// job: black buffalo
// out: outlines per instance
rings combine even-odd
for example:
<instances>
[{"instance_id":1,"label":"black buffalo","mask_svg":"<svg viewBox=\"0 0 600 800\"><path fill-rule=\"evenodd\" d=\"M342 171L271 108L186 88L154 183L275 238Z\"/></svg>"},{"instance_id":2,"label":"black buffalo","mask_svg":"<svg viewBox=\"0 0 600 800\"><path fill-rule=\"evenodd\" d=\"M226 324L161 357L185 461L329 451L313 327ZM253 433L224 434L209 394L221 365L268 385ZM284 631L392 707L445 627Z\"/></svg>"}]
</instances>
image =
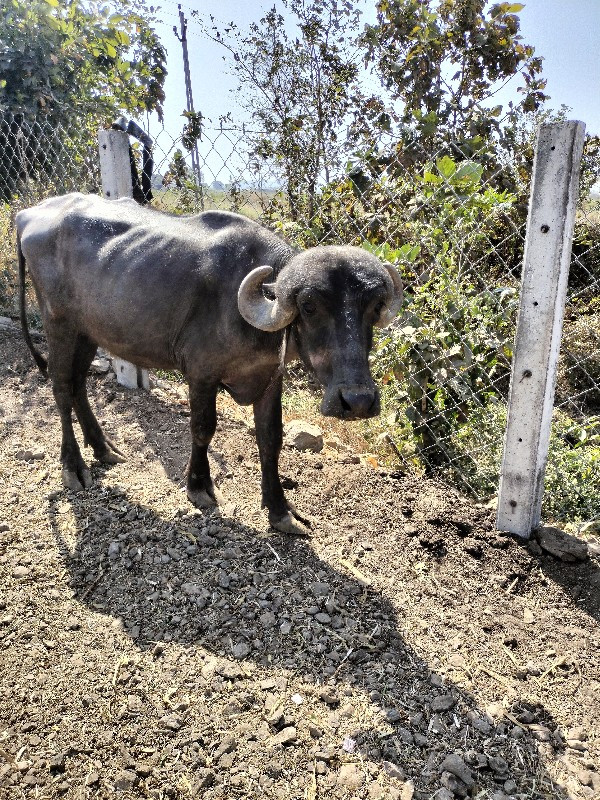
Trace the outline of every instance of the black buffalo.
<instances>
[{"instance_id":1,"label":"black buffalo","mask_svg":"<svg viewBox=\"0 0 600 800\"><path fill-rule=\"evenodd\" d=\"M191 417L192 449L187 472L187 496L200 508L218 504L220 498L210 474L207 450L216 428L216 394L223 386L239 404L253 404L262 475L262 499L273 527L288 533L307 533L302 519L285 499L277 469L282 440L281 394L283 362L298 356L324 386L321 413L349 420L371 417L379 412L379 394L368 369L373 325L385 326L396 316L401 300L401 283L396 271L361 249L347 246L318 247L299 253L257 223L233 213L211 211L188 217L169 216L140 206L130 199L108 201L95 196L72 194L47 200L17 215L22 324L25 338L40 369L49 372L62 424L62 477L65 487L77 490L91 485L91 476L75 438L71 416L74 409L85 438L99 461L111 464L122 460L122 454L103 432L88 402L85 376L99 346L144 368L180 369L188 380ZM36 292L48 344L48 362L33 348L25 317L25 268L26 263Z\"/></svg>"}]
</instances>

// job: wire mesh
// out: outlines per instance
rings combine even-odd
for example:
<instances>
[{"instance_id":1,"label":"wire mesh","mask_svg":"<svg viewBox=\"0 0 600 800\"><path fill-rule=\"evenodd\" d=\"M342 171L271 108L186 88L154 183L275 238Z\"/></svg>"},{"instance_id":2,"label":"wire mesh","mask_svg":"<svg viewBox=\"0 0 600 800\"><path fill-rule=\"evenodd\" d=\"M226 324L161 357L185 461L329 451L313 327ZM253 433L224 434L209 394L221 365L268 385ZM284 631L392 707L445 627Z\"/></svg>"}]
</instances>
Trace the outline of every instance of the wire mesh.
<instances>
[{"instance_id":1,"label":"wire mesh","mask_svg":"<svg viewBox=\"0 0 600 800\"><path fill-rule=\"evenodd\" d=\"M451 144L427 149L405 132L380 138L376 147L359 155L339 149L332 163L322 163L310 174L299 174L298 167L261 153L261 132L226 120L217 126L204 122L198 139L199 175L192 172L182 136L164 128L154 132L153 206L169 213L194 213L215 208L239 212L258 220L300 247L340 243L362 246L398 267L405 284L405 306L395 323L376 338L372 369L383 390L383 413L367 430L380 459L400 471L415 471L459 485L473 497L484 501L496 494L504 430L524 239L528 185L513 174L509 190L501 187L510 164L481 162ZM600 308L596 301L600 276L600 215L597 204L584 195L580 201L556 397L556 408L544 514L554 519L588 519L600 515L600 489L594 489L600 473ZM0 196L11 212L49 195L73 190L100 191L95 133L42 120L27 121L5 116L0 122ZM6 229L2 249L6 263Z\"/></svg>"}]
</instances>

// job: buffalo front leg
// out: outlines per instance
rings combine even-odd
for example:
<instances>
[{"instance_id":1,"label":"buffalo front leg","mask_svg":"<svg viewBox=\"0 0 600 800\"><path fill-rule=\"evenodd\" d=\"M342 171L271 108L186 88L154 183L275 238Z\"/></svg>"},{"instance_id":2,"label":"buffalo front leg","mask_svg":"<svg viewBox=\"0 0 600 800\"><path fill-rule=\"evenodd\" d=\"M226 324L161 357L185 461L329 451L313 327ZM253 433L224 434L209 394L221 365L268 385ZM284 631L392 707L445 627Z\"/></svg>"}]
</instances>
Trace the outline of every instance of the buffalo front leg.
<instances>
[{"instance_id":1,"label":"buffalo front leg","mask_svg":"<svg viewBox=\"0 0 600 800\"><path fill-rule=\"evenodd\" d=\"M112 442L105 435L90 406L86 386L87 372L97 350L97 345L85 336L79 336L73 362L73 384L74 408L84 436L85 443L93 448L95 458L99 461L106 464L115 464L125 461L124 456Z\"/></svg>"},{"instance_id":2,"label":"buffalo front leg","mask_svg":"<svg viewBox=\"0 0 600 800\"><path fill-rule=\"evenodd\" d=\"M92 485L92 477L90 471L83 459L75 437L72 420L72 413L74 402L74 360L78 335L63 323L50 322L45 324L49 351L48 368L52 382L53 392L61 420L62 434L61 452L62 478L63 485L67 488L77 491Z\"/></svg>"},{"instance_id":3,"label":"buffalo front leg","mask_svg":"<svg viewBox=\"0 0 600 800\"><path fill-rule=\"evenodd\" d=\"M279 475L278 464L283 438L282 411L281 399L282 391L282 377L278 377L267 389L263 396L253 405L257 441L262 471L262 505L268 509L270 524L276 529L288 534L303 536L309 536L310 532L307 520L301 516L287 500L284 494Z\"/></svg>"},{"instance_id":4,"label":"buffalo front leg","mask_svg":"<svg viewBox=\"0 0 600 800\"><path fill-rule=\"evenodd\" d=\"M187 497L196 506L202 508L211 508L222 503L223 499L220 493L212 481L208 457L208 448L216 429L216 400L217 388L213 385L207 385L189 384L189 397L191 418L192 449L187 471Z\"/></svg>"}]
</instances>

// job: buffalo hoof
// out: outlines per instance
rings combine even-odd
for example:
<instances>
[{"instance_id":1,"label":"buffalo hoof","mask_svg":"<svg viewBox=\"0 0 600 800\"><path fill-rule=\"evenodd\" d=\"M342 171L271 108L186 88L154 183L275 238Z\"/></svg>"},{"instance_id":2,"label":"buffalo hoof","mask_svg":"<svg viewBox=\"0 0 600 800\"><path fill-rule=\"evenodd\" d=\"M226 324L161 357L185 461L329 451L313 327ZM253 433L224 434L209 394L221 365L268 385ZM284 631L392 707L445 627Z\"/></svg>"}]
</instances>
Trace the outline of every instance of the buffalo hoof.
<instances>
[{"instance_id":1,"label":"buffalo hoof","mask_svg":"<svg viewBox=\"0 0 600 800\"><path fill-rule=\"evenodd\" d=\"M210 509L224 504L224 497L214 485L208 489L201 489L195 490L187 489L187 497L193 505L199 508Z\"/></svg>"},{"instance_id":2,"label":"buffalo hoof","mask_svg":"<svg viewBox=\"0 0 600 800\"><path fill-rule=\"evenodd\" d=\"M108 465L112 465L125 462L126 459L122 452L109 440L105 438L105 448L103 452L97 453L95 454L98 461Z\"/></svg>"},{"instance_id":3,"label":"buffalo hoof","mask_svg":"<svg viewBox=\"0 0 600 800\"><path fill-rule=\"evenodd\" d=\"M93 482L91 473L87 467L82 469L79 473L66 467L62 467L62 483L65 488L75 491L80 491L91 486Z\"/></svg>"},{"instance_id":4,"label":"buffalo hoof","mask_svg":"<svg viewBox=\"0 0 600 800\"><path fill-rule=\"evenodd\" d=\"M105 452L96 458L103 464L112 465L125 462L126 458L117 452L109 449Z\"/></svg>"},{"instance_id":5,"label":"buffalo hoof","mask_svg":"<svg viewBox=\"0 0 600 800\"><path fill-rule=\"evenodd\" d=\"M310 528L290 511L288 511L285 515L277 518L270 516L269 520L272 527L279 531L290 535L304 537L310 537L311 533Z\"/></svg>"}]
</instances>

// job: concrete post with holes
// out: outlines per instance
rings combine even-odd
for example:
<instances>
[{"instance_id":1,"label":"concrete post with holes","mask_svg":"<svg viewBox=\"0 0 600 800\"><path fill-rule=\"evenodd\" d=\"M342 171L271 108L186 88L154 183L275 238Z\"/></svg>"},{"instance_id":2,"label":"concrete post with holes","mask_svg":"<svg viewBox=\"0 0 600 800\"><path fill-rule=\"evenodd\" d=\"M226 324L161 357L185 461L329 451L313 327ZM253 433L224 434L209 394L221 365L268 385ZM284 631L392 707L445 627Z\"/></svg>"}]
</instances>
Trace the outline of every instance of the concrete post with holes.
<instances>
[{"instance_id":1,"label":"concrete post with holes","mask_svg":"<svg viewBox=\"0 0 600 800\"><path fill-rule=\"evenodd\" d=\"M103 197L110 199L116 199L133 196L132 182L129 151L129 136L123 131L112 129L108 130L100 130L98 135ZM118 357L112 357L112 363L117 379L120 384L128 388L149 388L149 382L148 371L138 367Z\"/></svg>"},{"instance_id":2,"label":"concrete post with holes","mask_svg":"<svg viewBox=\"0 0 600 800\"><path fill-rule=\"evenodd\" d=\"M528 538L540 522L545 470L548 451L555 385L569 270L580 164L586 128L582 122L570 121L562 123L541 125L538 132L528 218L518 322L512 368L508 413L498 499L497 528Z\"/></svg>"}]
</instances>

